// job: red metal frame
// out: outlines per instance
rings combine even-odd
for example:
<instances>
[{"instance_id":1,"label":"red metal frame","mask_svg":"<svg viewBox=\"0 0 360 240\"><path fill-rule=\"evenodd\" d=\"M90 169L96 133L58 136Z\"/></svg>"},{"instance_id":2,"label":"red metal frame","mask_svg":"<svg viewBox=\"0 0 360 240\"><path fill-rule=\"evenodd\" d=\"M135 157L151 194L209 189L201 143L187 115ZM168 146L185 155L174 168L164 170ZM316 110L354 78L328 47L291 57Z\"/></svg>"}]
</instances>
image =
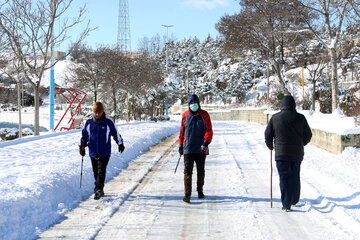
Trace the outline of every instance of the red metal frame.
<instances>
[{"instance_id":1,"label":"red metal frame","mask_svg":"<svg viewBox=\"0 0 360 240\"><path fill-rule=\"evenodd\" d=\"M80 111L80 114L82 114L81 105L87 95L85 92L78 89L71 88L55 87L55 91L59 93L70 103L68 107L60 120L54 130L56 131L62 121L66 115L69 109L70 109L70 114L71 116L68 122L69 126L70 127L62 127L61 126L60 131L64 130L68 130L75 129L74 122L75 117L77 112ZM72 99L65 96L65 94L60 90L64 90L68 92L72 97ZM72 108L73 104L77 104L75 111L72 110ZM48 89L49 88L45 89L42 89L47 91ZM77 99L78 103L74 101Z\"/></svg>"}]
</instances>

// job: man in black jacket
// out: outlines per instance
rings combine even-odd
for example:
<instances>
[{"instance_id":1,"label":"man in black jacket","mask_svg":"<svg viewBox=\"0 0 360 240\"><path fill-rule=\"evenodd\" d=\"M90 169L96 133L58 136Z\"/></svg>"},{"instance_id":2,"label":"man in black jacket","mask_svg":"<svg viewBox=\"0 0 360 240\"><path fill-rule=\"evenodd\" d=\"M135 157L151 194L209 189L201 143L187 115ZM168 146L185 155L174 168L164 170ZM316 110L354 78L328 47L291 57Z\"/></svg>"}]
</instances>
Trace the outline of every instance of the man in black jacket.
<instances>
[{"instance_id":1,"label":"man in black jacket","mask_svg":"<svg viewBox=\"0 0 360 240\"><path fill-rule=\"evenodd\" d=\"M265 140L267 147L273 151L275 143L275 159L280 179L281 198L284 211L290 211L291 205L295 205L299 201L300 195L300 167L304 154L304 146L310 142L312 135L311 130L304 115L296 112L296 105L293 97L289 95L284 97L282 103L281 112L274 114L271 118L265 130Z\"/></svg>"}]
</instances>

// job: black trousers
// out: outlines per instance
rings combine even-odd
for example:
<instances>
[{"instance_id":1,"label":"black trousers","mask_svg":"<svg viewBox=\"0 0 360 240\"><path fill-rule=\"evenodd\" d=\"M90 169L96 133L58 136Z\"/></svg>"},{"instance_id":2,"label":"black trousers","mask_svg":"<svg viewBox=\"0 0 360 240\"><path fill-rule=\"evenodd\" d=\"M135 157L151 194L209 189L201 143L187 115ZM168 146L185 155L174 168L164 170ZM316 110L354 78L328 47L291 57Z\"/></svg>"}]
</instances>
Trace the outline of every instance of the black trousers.
<instances>
[{"instance_id":1,"label":"black trousers","mask_svg":"<svg viewBox=\"0 0 360 240\"><path fill-rule=\"evenodd\" d=\"M95 181L95 185L94 192L95 192L98 190L103 190L106 176L106 168L109 161L109 158L91 158L92 165L94 176Z\"/></svg>"},{"instance_id":2,"label":"black trousers","mask_svg":"<svg viewBox=\"0 0 360 240\"><path fill-rule=\"evenodd\" d=\"M189 176L192 175L193 171L194 162L196 163L197 175L198 176L205 176L205 163L206 155L204 154L184 154L184 174Z\"/></svg>"},{"instance_id":3,"label":"black trousers","mask_svg":"<svg viewBox=\"0 0 360 240\"><path fill-rule=\"evenodd\" d=\"M300 196L300 169L301 161L276 161L276 164L278 171L280 179L280 183L281 197L283 207L288 208L289 208L297 203L298 203Z\"/></svg>"}]
</instances>

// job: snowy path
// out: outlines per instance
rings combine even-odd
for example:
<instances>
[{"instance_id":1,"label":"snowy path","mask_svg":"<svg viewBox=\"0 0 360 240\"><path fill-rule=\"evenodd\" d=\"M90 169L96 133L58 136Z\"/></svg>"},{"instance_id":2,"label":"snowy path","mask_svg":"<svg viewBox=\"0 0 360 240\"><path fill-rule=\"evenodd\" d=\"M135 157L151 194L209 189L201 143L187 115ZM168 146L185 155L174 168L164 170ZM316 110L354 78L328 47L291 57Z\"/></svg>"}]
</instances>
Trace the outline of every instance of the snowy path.
<instances>
[{"instance_id":1,"label":"snowy path","mask_svg":"<svg viewBox=\"0 0 360 240\"><path fill-rule=\"evenodd\" d=\"M172 145L175 139L169 139L149 152L137 159L117 177L106 185L105 190L107 197L102 204L91 199L85 201L76 209L65 216L66 220L40 235L43 239L61 238L84 239L237 239L360 239L360 193L358 189L360 182L358 175L352 173L360 168L351 158L347 159L345 154L337 156L312 146L307 146L301 174L302 180L302 193L299 206L293 208L293 212L285 213L280 210L281 206L277 172L274 163L273 190L274 207L270 209L269 196L270 167L269 152L265 147L263 137L264 126L252 123L236 122L215 122L214 127L214 139L210 147L210 154L207 159L204 191L206 198L198 200L196 190L196 173L193 178L193 193L190 205L182 202L183 192L183 163L179 166L178 171L174 176L174 169L178 156L176 144ZM144 179L132 179L133 173L147 169L156 162L149 172L144 171ZM351 150L347 154L353 158Z\"/></svg>"}]
</instances>

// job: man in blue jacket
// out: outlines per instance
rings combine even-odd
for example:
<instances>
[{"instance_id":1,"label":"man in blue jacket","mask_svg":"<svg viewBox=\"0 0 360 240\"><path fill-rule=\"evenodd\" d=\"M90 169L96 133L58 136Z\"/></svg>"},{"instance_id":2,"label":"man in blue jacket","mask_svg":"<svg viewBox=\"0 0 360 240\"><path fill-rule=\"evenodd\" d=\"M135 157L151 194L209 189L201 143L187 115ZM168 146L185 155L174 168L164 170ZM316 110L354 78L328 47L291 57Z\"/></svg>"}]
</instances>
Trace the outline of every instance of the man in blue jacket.
<instances>
[{"instance_id":1,"label":"man in blue jacket","mask_svg":"<svg viewBox=\"0 0 360 240\"><path fill-rule=\"evenodd\" d=\"M94 113L93 118L87 120L83 129L82 130L82 136L80 144L80 154L85 157L85 147L88 146L95 180L95 185L94 192L95 194L94 199L97 200L104 196L104 191L103 191L106 174L106 168L110 158L111 154L111 135L118 146L119 152L123 152L125 148L124 146L122 137L119 134L113 121L105 115L103 104L100 102L95 102L93 106L93 111Z\"/></svg>"},{"instance_id":2,"label":"man in blue jacket","mask_svg":"<svg viewBox=\"0 0 360 240\"><path fill-rule=\"evenodd\" d=\"M275 159L280 179L280 185L282 205L283 205L282 210L287 212L291 210L291 205L295 205L299 201L300 195L300 167L304 154L304 146L310 142L312 135L311 130L305 117L296 111L296 106L294 98L290 95L284 97L282 104L281 111L272 116L265 130L265 143L270 150L273 150L275 145Z\"/></svg>"},{"instance_id":3,"label":"man in blue jacket","mask_svg":"<svg viewBox=\"0 0 360 240\"><path fill-rule=\"evenodd\" d=\"M199 198L204 198L203 188L205 175L205 163L206 155L209 155L208 146L212 142L213 133L212 126L210 117L207 111L200 109L200 101L197 95L194 94L189 96L188 103L189 108L182 116L179 138L178 140L179 144L179 151L180 155L184 155L184 188L185 188L183 201L189 203L190 203L192 188L192 175L194 163L196 163L197 175L197 190Z\"/></svg>"}]
</instances>

